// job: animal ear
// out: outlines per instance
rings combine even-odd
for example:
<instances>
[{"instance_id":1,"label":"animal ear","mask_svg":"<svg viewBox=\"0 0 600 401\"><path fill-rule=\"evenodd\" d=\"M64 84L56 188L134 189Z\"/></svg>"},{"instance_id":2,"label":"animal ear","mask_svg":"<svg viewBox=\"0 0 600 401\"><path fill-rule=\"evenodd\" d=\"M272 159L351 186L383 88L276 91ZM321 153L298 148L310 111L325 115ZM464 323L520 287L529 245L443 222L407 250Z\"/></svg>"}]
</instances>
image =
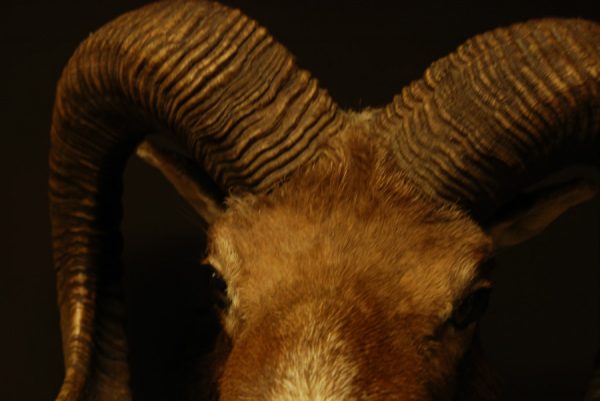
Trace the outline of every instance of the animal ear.
<instances>
[{"instance_id":1,"label":"animal ear","mask_svg":"<svg viewBox=\"0 0 600 401\"><path fill-rule=\"evenodd\" d=\"M510 205L486 226L486 230L493 240L496 249L515 245L525 241L540 233L551 223L563 213L570 208L593 198L600 188L597 184L582 180L574 180L528 193L519 198L517 202Z\"/></svg>"},{"instance_id":2,"label":"animal ear","mask_svg":"<svg viewBox=\"0 0 600 401\"><path fill-rule=\"evenodd\" d=\"M136 153L143 161L160 171L163 175L173 186L180 195L207 224L211 224L224 210L223 203L224 195L194 161L183 154L158 143L145 140L137 148Z\"/></svg>"}]
</instances>

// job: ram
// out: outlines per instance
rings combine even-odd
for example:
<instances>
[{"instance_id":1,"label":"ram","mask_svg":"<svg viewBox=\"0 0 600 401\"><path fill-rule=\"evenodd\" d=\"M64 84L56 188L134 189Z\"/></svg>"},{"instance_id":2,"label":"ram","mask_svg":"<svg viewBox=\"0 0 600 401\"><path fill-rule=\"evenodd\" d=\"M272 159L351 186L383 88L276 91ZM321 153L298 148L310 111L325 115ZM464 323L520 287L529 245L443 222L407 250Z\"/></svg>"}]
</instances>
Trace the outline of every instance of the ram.
<instances>
[{"instance_id":1,"label":"ram","mask_svg":"<svg viewBox=\"0 0 600 401\"><path fill-rule=\"evenodd\" d=\"M486 374L477 339L477 322L484 311L492 284L490 274L495 252L536 235L565 210L595 196L597 185L581 179L530 189L550 174L571 165L597 163L600 128L600 25L582 20L549 19L526 22L476 36L428 68L423 79L410 84L385 107L353 111L341 110L308 73L298 68L290 54L259 25L236 10L212 2L176 0L156 3L123 15L87 38L69 61L58 84L51 131L50 170L50 210L66 372L58 401L131 400L121 283L120 234L122 172L129 156L134 152L159 169L210 226L205 266L213 270L214 294L223 329L212 356L210 373L198 379L206 385L203 398L230 400L495 400L495 386ZM146 139L153 133L163 133L186 151L183 155Z\"/></svg>"}]
</instances>

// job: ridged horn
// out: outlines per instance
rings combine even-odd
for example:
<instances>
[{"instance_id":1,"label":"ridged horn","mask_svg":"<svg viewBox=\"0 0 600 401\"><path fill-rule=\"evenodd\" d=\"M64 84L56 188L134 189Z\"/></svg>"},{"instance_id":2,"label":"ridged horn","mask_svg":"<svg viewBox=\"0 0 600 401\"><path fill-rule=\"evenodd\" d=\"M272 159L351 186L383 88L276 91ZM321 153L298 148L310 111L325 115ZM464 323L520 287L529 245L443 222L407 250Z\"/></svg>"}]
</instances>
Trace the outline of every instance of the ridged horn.
<instances>
[{"instance_id":1,"label":"ridged horn","mask_svg":"<svg viewBox=\"0 0 600 401\"><path fill-rule=\"evenodd\" d=\"M593 22L578 20L544 19L518 24L476 36L459 47L457 51L431 65L422 79L409 85L388 106L378 111L377 120L381 131L386 133L399 165L411 180L427 194L464 207L482 222L491 217L497 208L521 190L550 172L573 162L595 162L598 155L598 136L600 132L600 26Z\"/></svg>"},{"instance_id":2,"label":"ridged horn","mask_svg":"<svg viewBox=\"0 0 600 401\"><path fill-rule=\"evenodd\" d=\"M129 399L127 350L123 326L120 253L121 177L127 159L147 132L165 132L171 133L223 190L265 191L316 157L322 144L338 131L343 118L329 97L308 74L295 66L293 58L256 23L235 10L207 1L163 1L126 14L103 27L80 45L68 63L58 84L51 131L50 168L50 203L54 265L56 270L66 372L64 383L58 396L58 401Z\"/></svg>"}]
</instances>

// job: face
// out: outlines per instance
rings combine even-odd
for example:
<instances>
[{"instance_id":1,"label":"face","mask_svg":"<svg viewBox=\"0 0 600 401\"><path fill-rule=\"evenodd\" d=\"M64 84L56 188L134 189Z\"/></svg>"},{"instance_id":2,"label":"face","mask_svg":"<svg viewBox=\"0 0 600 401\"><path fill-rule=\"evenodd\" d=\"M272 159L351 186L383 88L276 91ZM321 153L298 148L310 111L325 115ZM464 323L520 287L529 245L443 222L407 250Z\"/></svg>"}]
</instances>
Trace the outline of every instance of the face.
<instances>
[{"instance_id":1,"label":"face","mask_svg":"<svg viewBox=\"0 0 600 401\"><path fill-rule=\"evenodd\" d=\"M225 215L211 228L209 253L206 262L212 265L227 284L226 295L230 304L222 309L224 332L231 342L231 350L223 368L220 380L221 400L412 400L451 399L456 387L456 373L472 338L479 313L490 285L485 266L491 255L491 242L476 224L456 210L441 207L417 196L400 175L372 156L352 159L344 167L323 171L324 166L316 166L281 189L264 196L251 196L233 201Z\"/></svg>"}]
</instances>

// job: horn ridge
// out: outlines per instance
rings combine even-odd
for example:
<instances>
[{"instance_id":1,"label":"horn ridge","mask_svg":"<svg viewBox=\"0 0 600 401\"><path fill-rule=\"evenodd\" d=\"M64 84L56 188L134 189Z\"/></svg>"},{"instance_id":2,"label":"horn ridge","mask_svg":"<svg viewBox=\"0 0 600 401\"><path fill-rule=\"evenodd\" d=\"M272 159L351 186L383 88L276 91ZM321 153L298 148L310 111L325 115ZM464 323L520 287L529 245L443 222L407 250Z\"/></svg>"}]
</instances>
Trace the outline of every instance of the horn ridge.
<instances>
[{"instance_id":1,"label":"horn ridge","mask_svg":"<svg viewBox=\"0 0 600 401\"><path fill-rule=\"evenodd\" d=\"M576 158L586 163L596 157L600 122L600 46L600 26L593 22L581 20L543 19L514 25L479 35L467 41L449 56L433 63L425 73L424 78L409 85L387 106L376 113L377 123L395 155L398 165L414 183L430 196L461 205L483 221L521 188L532 183Z\"/></svg>"},{"instance_id":2,"label":"horn ridge","mask_svg":"<svg viewBox=\"0 0 600 401\"><path fill-rule=\"evenodd\" d=\"M66 374L58 401L129 400L127 349L123 325L124 304L120 280L122 272L120 257L122 242L119 226L121 217L122 172L129 157L148 132L166 132L179 141L201 167L214 178L224 192L237 189L256 192L265 191L320 154L320 150L338 130L344 117L335 104L308 74L296 67L292 56L259 25L236 10L209 1L175 0L152 4L119 17L88 37L78 48L65 68L57 86L51 131L49 192L54 264L56 270Z\"/></svg>"}]
</instances>

